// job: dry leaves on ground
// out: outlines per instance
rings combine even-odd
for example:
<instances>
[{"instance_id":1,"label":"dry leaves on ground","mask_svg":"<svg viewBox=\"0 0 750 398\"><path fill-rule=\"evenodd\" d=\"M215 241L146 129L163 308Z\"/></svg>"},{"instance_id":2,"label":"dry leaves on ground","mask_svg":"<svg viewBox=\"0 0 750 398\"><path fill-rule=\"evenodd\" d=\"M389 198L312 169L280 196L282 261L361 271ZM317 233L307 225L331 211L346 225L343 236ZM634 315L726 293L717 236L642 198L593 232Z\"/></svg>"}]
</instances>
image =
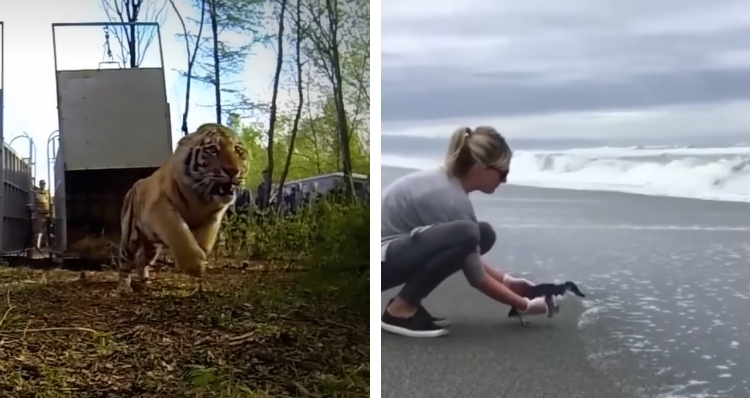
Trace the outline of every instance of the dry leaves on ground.
<instances>
[{"instance_id":1,"label":"dry leaves on ground","mask_svg":"<svg viewBox=\"0 0 750 398\"><path fill-rule=\"evenodd\" d=\"M1 268L0 277L0 396L49 398L66 397L363 397L369 396L369 326L367 310L346 308L333 297L302 289L297 281L304 273L265 273L226 268L209 275L210 287L202 294L190 296L196 284L184 275L168 272L154 274L150 287L130 296L114 297L109 294L115 289L116 273L89 273L84 281L78 280L79 274L65 271L36 271Z\"/></svg>"}]
</instances>

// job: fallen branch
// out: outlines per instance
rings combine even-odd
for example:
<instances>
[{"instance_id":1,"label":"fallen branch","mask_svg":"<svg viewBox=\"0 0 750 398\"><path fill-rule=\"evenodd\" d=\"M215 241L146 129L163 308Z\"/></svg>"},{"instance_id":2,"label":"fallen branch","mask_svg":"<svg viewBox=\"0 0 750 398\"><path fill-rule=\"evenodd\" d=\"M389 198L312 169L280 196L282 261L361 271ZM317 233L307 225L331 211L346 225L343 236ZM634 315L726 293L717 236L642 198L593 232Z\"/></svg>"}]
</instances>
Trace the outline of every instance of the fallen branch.
<instances>
[{"instance_id":1,"label":"fallen branch","mask_svg":"<svg viewBox=\"0 0 750 398\"><path fill-rule=\"evenodd\" d=\"M105 334L93 329L82 327L53 327L51 328L29 329L10 330L4 331L0 330L0 334L7 334L26 333L43 332L66 331L75 331L88 332L94 334Z\"/></svg>"},{"instance_id":2,"label":"fallen branch","mask_svg":"<svg viewBox=\"0 0 750 398\"><path fill-rule=\"evenodd\" d=\"M357 328L347 325L329 320L323 319L323 322L328 324L334 326L350 330L354 331L358 329Z\"/></svg>"},{"instance_id":3,"label":"fallen branch","mask_svg":"<svg viewBox=\"0 0 750 398\"><path fill-rule=\"evenodd\" d=\"M14 307L11 302L10 299L10 289L9 289L6 294L6 300L8 307L2 318L0 320L0 326L2 326L2 325L7 318L10 312Z\"/></svg>"},{"instance_id":4,"label":"fallen branch","mask_svg":"<svg viewBox=\"0 0 750 398\"><path fill-rule=\"evenodd\" d=\"M229 340L229 344L230 346L234 346L241 345L248 341L250 341L256 336L256 332L250 332L239 336L230 337Z\"/></svg>"}]
</instances>

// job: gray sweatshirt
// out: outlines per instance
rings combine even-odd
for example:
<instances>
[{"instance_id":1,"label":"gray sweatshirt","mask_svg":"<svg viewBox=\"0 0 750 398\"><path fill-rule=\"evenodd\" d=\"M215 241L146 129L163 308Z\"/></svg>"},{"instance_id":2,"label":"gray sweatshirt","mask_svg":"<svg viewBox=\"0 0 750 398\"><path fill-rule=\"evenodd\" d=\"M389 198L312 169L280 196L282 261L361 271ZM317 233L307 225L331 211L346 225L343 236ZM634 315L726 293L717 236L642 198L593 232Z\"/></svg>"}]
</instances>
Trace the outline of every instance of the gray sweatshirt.
<instances>
[{"instance_id":1,"label":"gray sweatshirt","mask_svg":"<svg viewBox=\"0 0 750 398\"><path fill-rule=\"evenodd\" d=\"M449 178L444 169L432 169L434 170L417 171L399 178L383 190L381 204L381 261L385 261L385 255L388 243L402 235L416 233L438 223L461 220L477 221L471 201L458 182Z\"/></svg>"}]
</instances>

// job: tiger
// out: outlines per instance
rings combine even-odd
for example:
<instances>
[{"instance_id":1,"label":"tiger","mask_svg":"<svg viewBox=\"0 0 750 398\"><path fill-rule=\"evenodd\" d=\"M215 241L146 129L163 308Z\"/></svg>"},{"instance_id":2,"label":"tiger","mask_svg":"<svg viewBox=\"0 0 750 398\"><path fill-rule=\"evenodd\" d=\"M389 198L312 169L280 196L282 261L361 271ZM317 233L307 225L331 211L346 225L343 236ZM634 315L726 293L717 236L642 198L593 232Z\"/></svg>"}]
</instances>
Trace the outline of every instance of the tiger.
<instances>
[{"instance_id":1,"label":"tiger","mask_svg":"<svg viewBox=\"0 0 750 398\"><path fill-rule=\"evenodd\" d=\"M153 258L149 261L148 265L150 266L154 266L157 262L162 261L166 261L169 251L169 249L162 244L156 244L156 252Z\"/></svg>"},{"instance_id":2,"label":"tiger","mask_svg":"<svg viewBox=\"0 0 750 398\"><path fill-rule=\"evenodd\" d=\"M147 284L149 277L149 265L163 248L169 248L177 269L199 279L201 288L208 257L215 245L220 226L227 210L235 201L235 188L243 185L248 155L248 151L236 133L230 128L219 124L207 123L198 127L196 131L181 138L174 152L151 176L136 181L126 193L121 211L121 236L118 256L119 274L117 293L132 293L131 276L134 268L139 279Z\"/></svg>"}]
</instances>

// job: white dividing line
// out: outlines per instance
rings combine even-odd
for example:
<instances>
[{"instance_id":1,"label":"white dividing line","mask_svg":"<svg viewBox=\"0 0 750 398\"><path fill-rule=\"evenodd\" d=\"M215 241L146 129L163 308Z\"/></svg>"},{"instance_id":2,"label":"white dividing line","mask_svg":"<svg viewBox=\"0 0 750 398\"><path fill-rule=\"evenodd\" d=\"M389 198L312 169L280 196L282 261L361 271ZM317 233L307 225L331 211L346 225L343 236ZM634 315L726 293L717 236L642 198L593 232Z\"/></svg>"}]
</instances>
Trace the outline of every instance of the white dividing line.
<instances>
[{"instance_id":1,"label":"white dividing line","mask_svg":"<svg viewBox=\"0 0 750 398\"><path fill-rule=\"evenodd\" d=\"M737 227L721 226L713 226L709 227L703 226L683 226L661 225L597 225L593 224L583 225L561 224L511 224L503 223L497 226L502 229L516 229L520 228L533 229L580 229L603 230L662 230L685 231L715 231L738 232L745 232L750 231L750 226Z\"/></svg>"}]
</instances>

